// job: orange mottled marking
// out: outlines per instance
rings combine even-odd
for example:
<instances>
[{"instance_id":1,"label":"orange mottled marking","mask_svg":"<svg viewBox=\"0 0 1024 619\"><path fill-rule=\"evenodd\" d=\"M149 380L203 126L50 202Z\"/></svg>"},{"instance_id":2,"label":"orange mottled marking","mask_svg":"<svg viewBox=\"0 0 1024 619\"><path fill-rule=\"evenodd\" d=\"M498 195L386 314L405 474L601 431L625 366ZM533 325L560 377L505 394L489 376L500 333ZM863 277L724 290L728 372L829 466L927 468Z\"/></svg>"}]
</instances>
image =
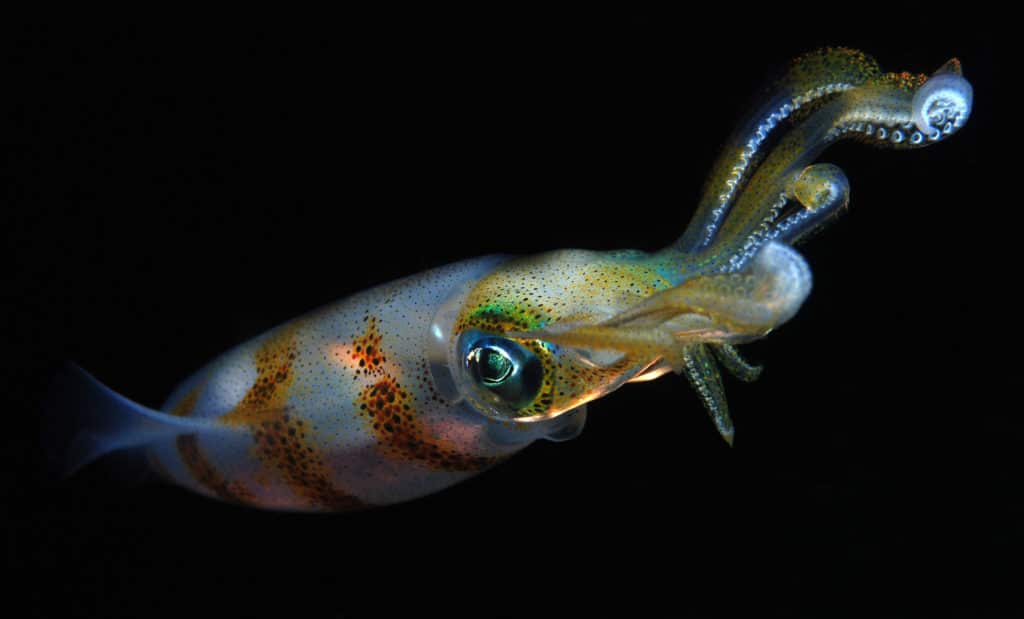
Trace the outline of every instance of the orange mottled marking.
<instances>
[{"instance_id":1,"label":"orange mottled marking","mask_svg":"<svg viewBox=\"0 0 1024 619\"><path fill-rule=\"evenodd\" d=\"M456 442L434 434L417 418L413 406L413 398L392 376L385 376L375 383L364 388L355 401L359 415L376 438L381 449L393 457L423 462L432 468L450 471L476 471L496 463L497 458L468 454L460 450Z\"/></svg>"},{"instance_id":2,"label":"orange mottled marking","mask_svg":"<svg viewBox=\"0 0 1024 619\"><path fill-rule=\"evenodd\" d=\"M287 404L288 391L294 381L293 367L298 354L294 334L295 328L287 329L264 342L253 355L253 363L256 367L257 375L252 385L235 408L220 418L220 422L230 425L250 425L259 415L261 411L283 408Z\"/></svg>"},{"instance_id":3,"label":"orange mottled marking","mask_svg":"<svg viewBox=\"0 0 1024 619\"><path fill-rule=\"evenodd\" d=\"M330 472L319 451L306 440L308 429L306 422L291 415L286 410L262 411L259 422L252 427L256 455L264 462L278 470L296 495L306 498L312 505L329 510L341 511L369 507L363 501L335 486L332 482Z\"/></svg>"},{"instance_id":4,"label":"orange mottled marking","mask_svg":"<svg viewBox=\"0 0 1024 619\"><path fill-rule=\"evenodd\" d=\"M904 71L905 72L889 73L882 76L880 80L882 84L890 84L901 90L908 91L914 91L926 82L929 76L922 74L916 74Z\"/></svg>"},{"instance_id":5,"label":"orange mottled marking","mask_svg":"<svg viewBox=\"0 0 1024 619\"><path fill-rule=\"evenodd\" d=\"M295 367L299 354L295 336L298 326L293 325L265 341L254 354L253 361L258 375L237 406L219 419L226 425L246 427L251 431L255 444L253 448L254 455L269 468L278 471L294 493L307 499L311 505L330 510L346 510L367 507L362 501L333 485L330 472L318 450L306 440L308 429L303 421L288 413L288 395L295 378Z\"/></svg>"},{"instance_id":6,"label":"orange mottled marking","mask_svg":"<svg viewBox=\"0 0 1024 619\"><path fill-rule=\"evenodd\" d=\"M250 491L240 482L226 480L199 449L197 434L181 435L176 440L176 446L183 462L191 474L198 483L213 492L215 496L226 501L240 503L252 503L254 498Z\"/></svg>"},{"instance_id":7,"label":"orange mottled marking","mask_svg":"<svg viewBox=\"0 0 1024 619\"><path fill-rule=\"evenodd\" d=\"M381 348L382 337L378 327L378 320L375 316L367 315L363 319L366 324L364 333L354 339L351 345L345 352L348 361L347 365L354 368L355 375L380 373L386 358Z\"/></svg>"}]
</instances>

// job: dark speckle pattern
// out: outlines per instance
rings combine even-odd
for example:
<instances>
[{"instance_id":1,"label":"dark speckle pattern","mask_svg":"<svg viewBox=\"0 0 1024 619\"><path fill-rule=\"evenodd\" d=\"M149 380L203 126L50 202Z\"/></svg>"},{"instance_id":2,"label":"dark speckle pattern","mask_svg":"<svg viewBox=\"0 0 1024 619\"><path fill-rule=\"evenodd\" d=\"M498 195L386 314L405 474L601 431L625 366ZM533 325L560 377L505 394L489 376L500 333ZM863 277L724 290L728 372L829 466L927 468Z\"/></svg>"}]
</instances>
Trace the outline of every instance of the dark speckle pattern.
<instances>
[{"instance_id":1,"label":"dark speckle pattern","mask_svg":"<svg viewBox=\"0 0 1024 619\"><path fill-rule=\"evenodd\" d=\"M439 436L420 419L416 401L419 396L439 403L440 399L423 365L419 376L411 372L412 390L400 384L385 364L387 356L375 316L367 315L364 320L364 333L355 338L348 350L357 374L374 376L374 380L361 389L353 403L362 426L374 436L381 451L390 457L401 460L418 462L436 470L453 471L478 471L496 462L495 458L466 453L455 440Z\"/></svg>"},{"instance_id":2,"label":"dark speckle pattern","mask_svg":"<svg viewBox=\"0 0 1024 619\"><path fill-rule=\"evenodd\" d=\"M369 506L361 500L337 487L332 481L329 471L320 452L307 441L307 423L290 415L286 410L265 412L253 431L256 453L261 460L275 468L284 478L293 492L307 500L311 506L324 510L343 511L364 508Z\"/></svg>"},{"instance_id":3,"label":"dark speckle pattern","mask_svg":"<svg viewBox=\"0 0 1024 619\"><path fill-rule=\"evenodd\" d=\"M431 468L448 471L478 471L497 462L495 458L469 454L460 449L457 442L435 435L416 416L412 395L390 376L386 376L367 387L361 392L355 402L359 416L377 439L382 450L392 457L421 462Z\"/></svg>"},{"instance_id":4,"label":"dark speckle pattern","mask_svg":"<svg viewBox=\"0 0 1024 619\"><path fill-rule=\"evenodd\" d=\"M606 254L576 250L563 250L517 260L504 265L503 269L481 280L472 290L455 323L454 338L469 330L500 334L515 331L528 331L563 322L593 322L608 316L595 312L595 308L626 308L669 284L657 269L655 259L641 252L611 252ZM555 414L572 409L643 362L627 358L604 367L581 363L578 357L539 340L524 339L519 342L534 354L544 367L542 384L533 400L515 412L517 417L531 417Z\"/></svg>"},{"instance_id":5,"label":"dark speckle pattern","mask_svg":"<svg viewBox=\"0 0 1024 619\"><path fill-rule=\"evenodd\" d=\"M376 317L371 315L366 315L363 319L365 326L365 333L354 340L346 353L350 358L354 367L354 377L363 374L369 375L380 372L386 359L381 348L381 334L378 328L378 321Z\"/></svg>"},{"instance_id":6,"label":"dark speckle pattern","mask_svg":"<svg viewBox=\"0 0 1024 619\"><path fill-rule=\"evenodd\" d=\"M236 407L219 419L226 425L245 427L251 431L255 444L254 455L266 465L280 474L293 492L309 501L310 506L319 509L340 511L360 508L366 506L361 500L333 484L329 470L318 450L306 440L308 431L303 420L294 417L288 413L288 394L296 376L292 368L300 361L296 333L298 325L291 325L265 340L254 355L254 364L258 373L252 385Z\"/></svg>"}]
</instances>

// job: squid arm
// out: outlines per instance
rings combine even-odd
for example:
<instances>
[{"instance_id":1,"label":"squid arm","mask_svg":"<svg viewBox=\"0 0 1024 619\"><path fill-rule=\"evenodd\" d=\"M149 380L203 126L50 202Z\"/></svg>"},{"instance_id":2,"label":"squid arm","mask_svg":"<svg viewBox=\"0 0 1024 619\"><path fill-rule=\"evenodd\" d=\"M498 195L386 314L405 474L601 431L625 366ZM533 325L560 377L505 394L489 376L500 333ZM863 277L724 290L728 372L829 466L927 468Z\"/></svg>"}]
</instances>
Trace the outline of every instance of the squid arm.
<instances>
[{"instance_id":1,"label":"squid arm","mask_svg":"<svg viewBox=\"0 0 1024 619\"><path fill-rule=\"evenodd\" d=\"M815 233L849 205L850 185L843 171L833 164L812 162L830 145L842 139L854 139L877 146L900 149L926 146L951 136L968 120L973 93L956 59L947 62L931 76L882 72L872 58L852 49L829 49L815 51L795 61L778 85L775 94L727 144L714 168L694 218L681 238L661 254L685 266L679 282L594 325L566 323L514 335L577 348L613 350L629 355L658 357L676 373L684 373L696 389L723 437L731 444L733 433L719 370L720 365L744 381L756 380L762 369L743 360L733 345L760 338L792 317L810 292L811 276L805 260L790 247ZM786 122L794 125L772 142L775 129Z\"/></svg>"}]
</instances>

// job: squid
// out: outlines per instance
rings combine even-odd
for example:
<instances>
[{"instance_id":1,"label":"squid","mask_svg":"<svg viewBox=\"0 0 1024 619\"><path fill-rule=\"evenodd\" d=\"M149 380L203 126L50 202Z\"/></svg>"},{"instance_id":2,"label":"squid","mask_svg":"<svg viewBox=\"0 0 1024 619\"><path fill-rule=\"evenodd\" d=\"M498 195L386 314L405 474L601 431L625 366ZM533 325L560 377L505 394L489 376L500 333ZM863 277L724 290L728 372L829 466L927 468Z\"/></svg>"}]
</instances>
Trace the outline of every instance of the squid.
<instances>
[{"instance_id":1,"label":"squid","mask_svg":"<svg viewBox=\"0 0 1024 619\"><path fill-rule=\"evenodd\" d=\"M745 381L755 381L762 369L744 360L736 346L764 337L794 316L812 289L811 270L794 247L847 209L850 187L840 167L815 161L828 146L846 138L890 149L914 149L941 142L960 130L972 111L972 89L955 58L930 75L883 72L872 58L856 50L829 47L796 58L775 85L773 93L725 145L713 167L693 219L677 242L659 251L562 249L526 257L488 256L470 259L381 285L298 317L219 356L181 383L158 409L140 405L110 390L80 368L71 365L52 390L58 400L46 422L51 457L66 474L115 452L167 481L211 498L264 509L319 512L345 511L405 502L441 490L493 467L538 440L563 441L579 436L587 420L587 405L628 383L652 380L669 373L683 374L698 394L718 431L731 446L735 435L721 379L723 369Z\"/></svg>"}]
</instances>

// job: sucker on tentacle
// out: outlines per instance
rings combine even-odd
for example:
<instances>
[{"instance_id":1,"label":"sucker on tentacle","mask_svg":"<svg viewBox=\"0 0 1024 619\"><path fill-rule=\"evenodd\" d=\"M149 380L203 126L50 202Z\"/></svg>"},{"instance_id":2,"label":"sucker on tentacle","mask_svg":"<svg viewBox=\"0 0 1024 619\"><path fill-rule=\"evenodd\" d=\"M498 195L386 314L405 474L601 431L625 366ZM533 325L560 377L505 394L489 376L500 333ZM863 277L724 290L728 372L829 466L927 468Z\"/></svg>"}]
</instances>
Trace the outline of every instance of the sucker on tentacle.
<instances>
[{"instance_id":1,"label":"sucker on tentacle","mask_svg":"<svg viewBox=\"0 0 1024 619\"><path fill-rule=\"evenodd\" d=\"M831 96L851 89L877 77L881 72L875 60L857 50L841 48L824 48L804 55L793 61L788 72L778 83L768 103L753 114L745 127L733 136L714 165L702 198L692 221L678 243L679 250L691 251L706 247L712 243L720 225L739 191L749 178L756 165L763 157L768 137L781 125L795 116L804 118L808 109L814 109Z\"/></svg>"},{"instance_id":2,"label":"sucker on tentacle","mask_svg":"<svg viewBox=\"0 0 1024 619\"><path fill-rule=\"evenodd\" d=\"M958 60L952 59L937 71L915 94L912 103L914 111L913 122L929 141L935 141L946 135L951 134L965 123L973 103L973 90L969 83L962 78L962 70Z\"/></svg>"},{"instance_id":3,"label":"sucker on tentacle","mask_svg":"<svg viewBox=\"0 0 1024 619\"><path fill-rule=\"evenodd\" d=\"M755 254L760 244L787 234L782 240L793 243L811 234L832 211L846 204L837 200L816 217L806 215L798 230L791 230L795 222L778 221L787 201L795 197L789 190L803 169L835 140L849 137L892 148L911 148L925 146L953 134L969 117L973 97L970 85L961 75L958 60L946 62L932 77L902 73L881 73L874 61L853 50L827 48L797 59L786 78L780 81L779 91L804 109L804 114L789 115L794 126L766 153L764 139L755 142L761 150L757 166L744 163L742 177L717 182L730 160L731 145L716 165L716 173L690 226L675 246L682 251L697 251L712 269L725 257L729 269L738 270ZM727 191L730 200L719 201L716 187L742 186L742 191ZM915 124L940 123L927 138L915 128ZM794 84L800 84L808 93L823 93L819 96L793 96ZM849 192L845 177L838 170L836 190ZM703 231L699 241L693 237L695 228Z\"/></svg>"}]
</instances>

